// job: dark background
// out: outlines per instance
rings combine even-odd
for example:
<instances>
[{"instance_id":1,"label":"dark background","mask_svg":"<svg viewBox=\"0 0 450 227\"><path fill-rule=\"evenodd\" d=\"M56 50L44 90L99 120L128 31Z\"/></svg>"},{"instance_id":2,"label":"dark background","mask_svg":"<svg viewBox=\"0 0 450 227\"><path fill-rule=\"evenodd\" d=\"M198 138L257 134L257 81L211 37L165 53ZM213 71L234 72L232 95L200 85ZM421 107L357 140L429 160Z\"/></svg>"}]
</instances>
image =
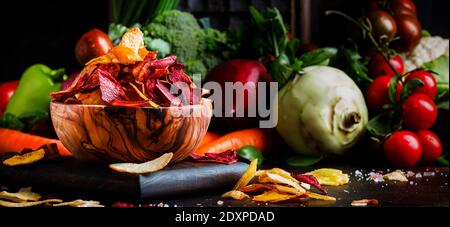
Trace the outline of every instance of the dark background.
<instances>
[{"instance_id":1,"label":"dark background","mask_svg":"<svg viewBox=\"0 0 450 227\"><path fill-rule=\"evenodd\" d=\"M46 1L14 1L2 2L2 13L0 13L1 32L0 65L0 81L19 79L22 72L30 65L37 63L44 63L53 68L59 68L64 67L70 73L80 68L75 59L73 49L78 38L85 32L91 28L98 27L107 32L109 18L108 7L108 0L93 0L51 1ZM291 1L287 0L182 0L180 9L193 12L197 18L210 17L212 26L222 29L243 27L249 22L248 7L251 3L260 9L271 5L277 6L284 14L286 21L290 21L290 7ZM312 37L314 42L323 44L346 32L337 30L339 26L331 25L329 21L323 18L323 11L327 8L341 8L349 10L360 0L312 0ZM423 26L433 34L448 37L448 0L414 0L418 8L419 16Z\"/></svg>"}]
</instances>

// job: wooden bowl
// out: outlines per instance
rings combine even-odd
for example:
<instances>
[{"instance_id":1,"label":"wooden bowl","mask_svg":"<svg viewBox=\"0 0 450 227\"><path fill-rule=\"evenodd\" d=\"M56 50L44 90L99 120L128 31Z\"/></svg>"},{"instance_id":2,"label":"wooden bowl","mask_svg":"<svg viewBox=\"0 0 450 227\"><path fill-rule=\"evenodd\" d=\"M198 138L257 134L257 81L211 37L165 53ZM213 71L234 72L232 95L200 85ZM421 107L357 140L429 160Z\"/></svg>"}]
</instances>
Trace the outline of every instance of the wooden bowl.
<instances>
[{"instance_id":1,"label":"wooden bowl","mask_svg":"<svg viewBox=\"0 0 450 227\"><path fill-rule=\"evenodd\" d=\"M51 116L56 133L63 144L77 159L88 161L124 162L144 162L152 160L170 151L174 154L172 162L178 162L188 157L199 145L206 133L210 123L212 112L211 100L203 99L202 104L182 107L153 108L147 107L138 108L126 107L116 107L97 105L75 105L52 102L50 106Z\"/></svg>"}]
</instances>

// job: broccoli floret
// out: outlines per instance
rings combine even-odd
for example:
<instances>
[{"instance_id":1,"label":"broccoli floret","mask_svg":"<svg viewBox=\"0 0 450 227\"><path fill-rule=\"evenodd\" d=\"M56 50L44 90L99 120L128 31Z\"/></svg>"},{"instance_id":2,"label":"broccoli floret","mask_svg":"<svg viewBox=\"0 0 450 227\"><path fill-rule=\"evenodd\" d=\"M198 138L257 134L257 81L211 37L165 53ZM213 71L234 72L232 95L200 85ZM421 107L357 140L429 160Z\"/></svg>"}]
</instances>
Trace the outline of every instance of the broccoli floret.
<instances>
[{"instance_id":1,"label":"broccoli floret","mask_svg":"<svg viewBox=\"0 0 450 227\"><path fill-rule=\"evenodd\" d=\"M202 60L196 59L195 59L186 63L186 67L185 70L186 74L192 78L194 74L199 74L201 75L201 79L202 81L206 78L206 74L208 73L207 69L204 64Z\"/></svg>"},{"instance_id":2,"label":"broccoli floret","mask_svg":"<svg viewBox=\"0 0 450 227\"><path fill-rule=\"evenodd\" d=\"M197 21L192 14L178 11L176 10L170 10L172 11L167 11L157 17L145 28L149 33L152 38L159 38L167 41L170 45L172 53L173 54L177 55L179 61L186 62L192 59L196 59L198 55L198 47L201 42L202 34L202 30Z\"/></svg>"},{"instance_id":3,"label":"broccoli floret","mask_svg":"<svg viewBox=\"0 0 450 227\"><path fill-rule=\"evenodd\" d=\"M211 28L202 29L196 19L192 14L175 10L171 10L163 13L155 18L151 23L144 27L145 32L148 33L151 39L161 39L167 42L170 46L171 54L177 55L177 60L187 65L185 71L192 79L193 74L201 74L203 80L209 71L218 64L222 63L224 59L224 50L228 48L228 38L227 33L221 32L215 29Z\"/></svg>"},{"instance_id":4,"label":"broccoli floret","mask_svg":"<svg viewBox=\"0 0 450 227\"><path fill-rule=\"evenodd\" d=\"M216 55L208 53L205 53L203 59L203 64L205 65L207 73L208 72L209 72L216 66L224 62L224 60L220 57Z\"/></svg>"},{"instance_id":5,"label":"broccoli floret","mask_svg":"<svg viewBox=\"0 0 450 227\"><path fill-rule=\"evenodd\" d=\"M170 46L165 40L159 39L152 39L149 37L144 37L144 43L147 48L147 49L158 52L158 56L159 58L163 58L167 56L172 53L171 52Z\"/></svg>"}]
</instances>

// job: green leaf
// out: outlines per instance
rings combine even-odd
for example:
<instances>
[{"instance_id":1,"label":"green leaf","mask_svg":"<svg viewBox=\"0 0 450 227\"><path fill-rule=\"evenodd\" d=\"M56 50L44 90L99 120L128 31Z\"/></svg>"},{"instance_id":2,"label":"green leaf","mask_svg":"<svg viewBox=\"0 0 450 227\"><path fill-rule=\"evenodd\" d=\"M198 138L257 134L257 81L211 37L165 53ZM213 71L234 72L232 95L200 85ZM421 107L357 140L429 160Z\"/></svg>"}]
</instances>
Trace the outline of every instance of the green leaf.
<instances>
[{"instance_id":1,"label":"green leaf","mask_svg":"<svg viewBox=\"0 0 450 227\"><path fill-rule=\"evenodd\" d=\"M0 127L2 128L6 128L21 131L27 132L31 130L36 125L37 125L50 122L50 116L48 111L38 111L34 112L31 112L23 114L22 115L18 117L13 114L9 113L5 113L0 120Z\"/></svg>"},{"instance_id":2,"label":"green leaf","mask_svg":"<svg viewBox=\"0 0 450 227\"><path fill-rule=\"evenodd\" d=\"M0 119L0 128L6 128L21 131L25 128L25 124L18 118L13 114L9 113L5 113Z\"/></svg>"},{"instance_id":3,"label":"green leaf","mask_svg":"<svg viewBox=\"0 0 450 227\"><path fill-rule=\"evenodd\" d=\"M287 43L286 51L286 55L290 58L288 59L295 59L296 57L296 53L297 53L300 46L300 40L298 39L293 39Z\"/></svg>"},{"instance_id":4,"label":"green leaf","mask_svg":"<svg viewBox=\"0 0 450 227\"><path fill-rule=\"evenodd\" d=\"M271 74L274 80L279 83L279 88L281 89L290 79L294 74L294 70L290 65L288 57L285 55L281 55L273 62L272 63L270 68ZM298 62L295 64L299 64Z\"/></svg>"},{"instance_id":5,"label":"green leaf","mask_svg":"<svg viewBox=\"0 0 450 227\"><path fill-rule=\"evenodd\" d=\"M313 156L295 155L297 156L293 156L286 159L285 162L287 165L295 167L304 167L311 166L317 163L323 159L323 156Z\"/></svg>"},{"instance_id":6,"label":"green leaf","mask_svg":"<svg viewBox=\"0 0 450 227\"><path fill-rule=\"evenodd\" d=\"M449 72L449 58L448 56L444 54L438 58L424 64L423 67L424 68L430 71L433 71L436 78L438 82L447 82L448 84Z\"/></svg>"},{"instance_id":7,"label":"green leaf","mask_svg":"<svg viewBox=\"0 0 450 227\"><path fill-rule=\"evenodd\" d=\"M401 119L398 113L393 111L390 112L381 114L380 114L376 116L369 121L367 125L367 129L370 134L376 137L386 137L401 127Z\"/></svg>"},{"instance_id":8,"label":"green leaf","mask_svg":"<svg viewBox=\"0 0 450 227\"><path fill-rule=\"evenodd\" d=\"M263 30L265 27L265 21L266 21L264 17L254 6L250 6L249 9L250 12L252 16L252 18L255 23L259 29Z\"/></svg>"},{"instance_id":9,"label":"green leaf","mask_svg":"<svg viewBox=\"0 0 450 227\"><path fill-rule=\"evenodd\" d=\"M421 34L422 32L422 37L431 37L431 36L430 32L424 29L423 28Z\"/></svg>"},{"instance_id":10,"label":"green leaf","mask_svg":"<svg viewBox=\"0 0 450 227\"><path fill-rule=\"evenodd\" d=\"M242 146L237 152L238 155L242 158L251 162L252 161L256 159L258 159L257 163L258 165L259 166L263 164L264 157L259 149L253 146Z\"/></svg>"},{"instance_id":11,"label":"green leaf","mask_svg":"<svg viewBox=\"0 0 450 227\"><path fill-rule=\"evenodd\" d=\"M300 57L300 59L303 63L303 67L306 67L315 65L319 65L324 62L336 56L337 52L338 52L336 48L322 48L307 53Z\"/></svg>"},{"instance_id":12,"label":"green leaf","mask_svg":"<svg viewBox=\"0 0 450 227\"><path fill-rule=\"evenodd\" d=\"M416 78L415 78L411 80L408 80L403 88L401 95L401 100L404 100L409 96L415 91L421 87L425 85L424 84L420 79Z\"/></svg>"},{"instance_id":13,"label":"green leaf","mask_svg":"<svg viewBox=\"0 0 450 227\"><path fill-rule=\"evenodd\" d=\"M439 109L449 110L449 85L450 84L446 83L439 82L437 86L437 91L438 89L436 100L437 105Z\"/></svg>"},{"instance_id":14,"label":"green leaf","mask_svg":"<svg viewBox=\"0 0 450 227\"><path fill-rule=\"evenodd\" d=\"M368 75L368 71L367 66L368 62L363 58L361 56L358 52L356 45L352 48L340 47L336 57L331 61L331 66L335 67L342 70L348 74L358 85L361 89L365 89L372 83L372 79Z\"/></svg>"},{"instance_id":15,"label":"green leaf","mask_svg":"<svg viewBox=\"0 0 450 227\"><path fill-rule=\"evenodd\" d=\"M444 155L442 156L439 158L438 158L437 162L444 166L449 166L449 160L444 157L449 155Z\"/></svg>"},{"instance_id":16,"label":"green leaf","mask_svg":"<svg viewBox=\"0 0 450 227\"><path fill-rule=\"evenodd\" d=\"M399 77L395 76L393 76L390 81L389 88L389 99L393 104L397 103L397 99L396 97L398 84L399 82Z\"/></svg>"}]
</instances>

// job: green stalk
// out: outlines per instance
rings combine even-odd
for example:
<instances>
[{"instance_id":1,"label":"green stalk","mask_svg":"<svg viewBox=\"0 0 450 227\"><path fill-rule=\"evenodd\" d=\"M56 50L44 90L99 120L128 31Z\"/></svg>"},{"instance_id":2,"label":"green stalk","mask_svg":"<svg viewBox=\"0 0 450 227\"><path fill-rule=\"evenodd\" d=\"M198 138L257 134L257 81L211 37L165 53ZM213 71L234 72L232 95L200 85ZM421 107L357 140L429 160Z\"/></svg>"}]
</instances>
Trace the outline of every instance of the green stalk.
<instances>
[{"instance_id":1,"label":"green stalk","mask_svg":"<svg viewBox=\"0 0 450 227\"><path fill-rule=\"evenodd\" d=\"M112 15L114 23L119 23L120 14L121 10L121 8L123 1L121 0L112 0Z\"/></svg>"},{"instance_id":2,"label":"green stalk","mask_svg":"<svg viewBox=\"0 0 450 227\"><path fill-rule=\"evenodd\" d=\"M384 60L389 66L392 69L396 76L401 77L401 76L398 72L390 63L388 58L381 47L380 46L373 36L371 29L360 22L341 12L339 11L329 10L324 13L328 16L328 15L332 15L334 14L342 17L347 20L351 22L362 29L363 30L367 32L369 39L372 43L377 51L383 58Z\"/></svg>"},{"instance_id":3,"label":"green stalk","mask_svg":"<svg viewBox=\"0 0 450 227\"><path fill-rule=\"evenodd\" d=\"M138 0L131 0L133 1L128 1L126 2L130 4L127 4L125 8L126 12L124 17L122 19L122 24L126 25L124 26L129 26L131 25L130 22L132 16L138 6L139 2Z\"/></svg>"},{"instance_id":4,"label":"green stalk","mask_svg":"<svg viewBox=\"0 0 450 227\"><path fill-rule=\"evenodd\" d=\"M142 13L147 4L147 0L139 0L140 4L137 9L134 15L130 21L130 24L134 24L140 22L140 20L142 17Z\"/></svg>"}]
</instances>

